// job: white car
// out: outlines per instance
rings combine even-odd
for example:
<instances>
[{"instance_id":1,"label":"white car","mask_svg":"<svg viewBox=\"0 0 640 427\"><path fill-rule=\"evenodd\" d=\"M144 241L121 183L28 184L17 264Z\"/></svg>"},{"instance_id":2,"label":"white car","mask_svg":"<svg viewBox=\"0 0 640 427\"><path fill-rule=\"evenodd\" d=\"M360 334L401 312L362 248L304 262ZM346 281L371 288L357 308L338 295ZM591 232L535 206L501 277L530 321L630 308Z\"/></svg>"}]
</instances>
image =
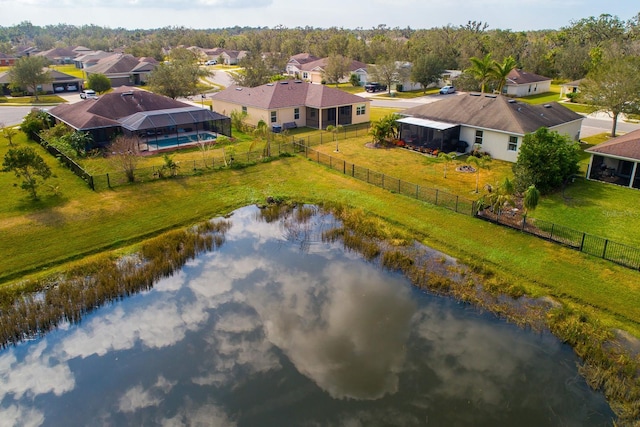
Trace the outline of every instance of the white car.
<instances>
[{"instance_id":1,"label":"white car","mask_svg":"<svg viewBox=\"0 0 640 427\"><path fill-rule=\"evenodd\" d=\"M94 98L98 98L98 97L95 91L90 89L89 89L82 91L80 94L80 98L85 99Z\"/></svg>"},{"instance_id":2,"label":"white car","mask_svg":"<svg viewBox=\"0 0 640 427\"><path fill-rule=\"evenodd\" d=\"M449 85L441 88L439 92L441 94L450 94L455 93L455 89L454 86L449 86Z\"/></svg>"},{"instance_id":3,"label":"white car","mask_svg":"<svg viewBox=\"0 0 640 427\"><path fill-rule=\"evenodd\" d=\"M217 60L213 59L211 60L209 60L205 62L205 65L215 65L217 64Z\"/></svg>"}]
</instances>

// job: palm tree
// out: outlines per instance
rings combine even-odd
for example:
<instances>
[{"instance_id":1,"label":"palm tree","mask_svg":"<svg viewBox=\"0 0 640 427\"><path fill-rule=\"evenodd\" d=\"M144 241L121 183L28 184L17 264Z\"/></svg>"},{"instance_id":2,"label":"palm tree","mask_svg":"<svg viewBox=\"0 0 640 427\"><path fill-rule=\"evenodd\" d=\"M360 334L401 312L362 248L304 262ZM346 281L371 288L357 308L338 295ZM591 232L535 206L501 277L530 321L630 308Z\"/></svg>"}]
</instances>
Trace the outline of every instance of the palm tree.
<instances>
[{"instance_id":1,"label":"palm tree","mask_svg":"<svg viewBox=\"0 0 640 427\"><path fill-rule=\"evenodd\" d=\"M494 70L493 74L497 81L498 85L497 89L498 93L502 93L502 89L506 83L507 77L512 70L516 68L518 62L511 56L505 57L502 63L494 62Z\"/></svg>"},{"instance_id":2,"label":"palm tree","mask_svg":"<svg viewBox=\"0 0 640 427\"><path fill-rule=\"evenodd\" d=\"M481 92L484 93L485 89L487 83L494 74L495 66L495 61L491 59L491 54L489 53L483 57L485 58L471 57L470 59L472 66L468 70L475 78L475 79L479 81L481 85Z\"/></svg>"},{"instance_id":3,"label":"palm tree","mask_svg":"<svg viewBox=\"0 0 640 427\"><path fill-rule=\"evenodd\" d=\"M328 125L326 129L327 132L331 132L333 135L334 140L336 143L336 148L335 152L339 152L339 143L338 134L343 130L343 126L342 125L338 125L334 126L335 125Z\"/></svg>"},{"instance_id":4,"label":"palm tree","mask_svg":"<svg viewBox=\"0 0 640 427\"><path fill-rule=\"evenodd\" d=\"M525 209L525 218L528 211L535 210L538 204L540 196L540 192L534 185L530 185L527 189L524 194L523 202L523 206Z\"/></svg>"},{"instance_id":5,"label":"palm tree","mask_svg":"<svg viewBox=\"0 0 640 427\"><path fill-rule=\"evenodd\" d=\"M491 160L491 156L485 155L479 157L471 155L467 158L466 162L475 166L476 172L476 186L475 193L479 193L479 181L480 169L488 168L488 164Z\"/></svg>"},{"instance_id":6,"label":"palm tree","mask_svg":"<svg viewBox=\"0 0 640 427\"><path fill-rule=\"evenodd\" d=\"M449 163L456 160L457 158L456 154L452 152L453 153L438 152L438 157L443 159L444 161L444 177L446 180L447 167L448 163Z\"/></svg>"}]
</instances>

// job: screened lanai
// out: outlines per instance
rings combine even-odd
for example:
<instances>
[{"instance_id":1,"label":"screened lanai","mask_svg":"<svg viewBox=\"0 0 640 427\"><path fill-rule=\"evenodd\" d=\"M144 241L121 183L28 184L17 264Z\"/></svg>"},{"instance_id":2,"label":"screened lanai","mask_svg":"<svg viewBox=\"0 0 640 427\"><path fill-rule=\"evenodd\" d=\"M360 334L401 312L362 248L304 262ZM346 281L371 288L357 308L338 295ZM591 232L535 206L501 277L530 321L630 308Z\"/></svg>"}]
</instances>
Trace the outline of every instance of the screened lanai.
<instances>
[{"instance_id":1,"label":"screened lanai","mask_svg":"<svg viewBox=\"0 0 640 427\"><path fill-rule=\"evenodd\" d=\"M212 133L231 136L231 125L230 118L213 111L193 106L189 107L139 112L126 117L119 120L125 135L140 137L142 141L149 143L160 142L165 138L192 135L198 136L202 133Z\"/></svg>"}]
</instances>

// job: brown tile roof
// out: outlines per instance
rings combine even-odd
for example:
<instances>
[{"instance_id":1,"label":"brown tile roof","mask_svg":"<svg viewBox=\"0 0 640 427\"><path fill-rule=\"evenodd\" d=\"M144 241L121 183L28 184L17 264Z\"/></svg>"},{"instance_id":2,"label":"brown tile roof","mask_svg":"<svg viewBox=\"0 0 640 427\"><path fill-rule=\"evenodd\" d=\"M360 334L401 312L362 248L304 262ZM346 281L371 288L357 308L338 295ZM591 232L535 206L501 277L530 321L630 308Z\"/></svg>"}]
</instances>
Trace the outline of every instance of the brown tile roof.
<instances>
[{"instance_id":1,"label":"brown tile roof","mask_svg":"<svg viewBox=\"0 0 640 427\"><path fill-rule=\"evenodd\" d=\"M189 105L173 99L142 90L138 90L125 87L121 87L96 99L88 99L72 104L61 104L49 110L49 114L79 130L85 130L94 128L119 126L118 119L140 112L189 107Z\"/></svg>"},{"instance_id":2,"label":"brown tile roof","mask_svg":"<svg viewBox=\"0 0 640 427\"><path fill-rule=\"evenodd\" d=\"M368 99L326 86L291 80L249 88L232 86L211 96L214 102L218 100L269 110L302 106L307 106L315 108L323 108L369 102Z\"/></svg>"},{"instance_id":3,"label":"brown tile roof","mask_svg":"<svg viewBox=\"0 0 640 427\"><path fill-rule=\"evenodd\" d=\"M36 56L43 56L49 59L64 58L76 58L80 53L76 52L69 48L54 48L49 50L36 53Z\"/></svg>"},{"instance_id":4,"label":"brown tile roof","mask_svg":"<svg viewBox=\"0 0 640 427\"><path fill-rule=\"evenodd\" d=\"M506 84L516 85L533 83L552 80L551 78L524 71L520 69L513 69L508 75Z\"/></svg>"},{"instance_id":5,"label":"brown tile roof","mask_svg":"<svg viewBox=\"0 0 640 427\"><path fill-rule=\"evenodd\" d=\"M640 160L640 129L639 129L617 137L585 150L587 152L594 154L600 154L620 157L636 161Z\"/></svg>"},{"instance_id":6,"label":"brown tile roof","mask_svg":"<svg viewBox=\"0 0 640 427\"><path fill-rule=\"evenodd\" d=\"M533 132L542 127L552 128L561 124L583 119L583 117L555 102L543 105L533 105L516 101L500 95L492 95L471 93L451 97L435 102L410 108L401 112L401 114L420 118L501 131L521 135Z\"/></svg>"}]
</instances>

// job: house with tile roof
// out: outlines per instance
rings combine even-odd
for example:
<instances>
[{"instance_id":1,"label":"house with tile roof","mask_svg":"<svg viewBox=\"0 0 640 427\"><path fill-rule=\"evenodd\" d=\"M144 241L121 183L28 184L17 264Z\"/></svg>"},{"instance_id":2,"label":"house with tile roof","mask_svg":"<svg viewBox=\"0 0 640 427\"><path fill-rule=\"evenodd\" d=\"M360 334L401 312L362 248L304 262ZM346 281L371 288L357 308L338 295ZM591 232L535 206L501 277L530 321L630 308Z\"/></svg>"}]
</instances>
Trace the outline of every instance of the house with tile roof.
<instances>
[{"instance_id":1,"label":"house with tile roof","mask_svg":"<svg viewBox=\"0 0 640 427\"><path fill-rule=\"evenodd\" d=\"M550 92L551 78L542 76L519 69L513 69L508 75L501 94L516 97L523 97Z\"/></svg>"},{"instance_id":2,"label":"house with tile roof","mask_svg":"<svg viewBox=\"0 0 640 427\"><path fill-rule=\"evenodd\" d=\"M96 99L90 98L77 103L61 104L47 111L56 123L63 123L75 130L91 133L95 146L105 146L117 135L122 134L140 137L142 141L150 144L166 137L182 137L204 133L217 133L231 137L231 127L229 118L210 110L194 106L143 90L121 87Z\"/></svg>"},{"instance_id":3,"label":"house with tile roof","mask_svg":"<svg viewBox=\"0 0 640 427\"><path fill-rule=\"evenodd\" d=\"M39 52L32 56L40 56L44 57L49 61L54 64L70 64L74 61L72 60L81 54L73 50L73 48L65 48L59 47L48 50Z\"/></svg>"},{"instance_id":4,"label":"house with tile roof","mask_svg":"<svg viewBox=\"0 0 640 427\"><path fill-rule=\"evenodd\" d=\"M306 54L302 54L306 56L295 56L291 58L287 64L286 69L287 74L303 80L315 83L321 83L325 78L325 69L328 63L329 57L310 60L314 56ZM342 83L350 81L351 74L357 74L362 86L368 81L367 64L355 60L351 60L348 67L348 71L340 82Z\"/></svg>"},{"instance_id":5,"label":"house with tile roof","mask_svg":"<svg viewBox=\"0 0 640 427\"><path fill-rule=\"evenodd\" d=\"M469 152L474 146L496 159L512 162L516 162L523 137L543 127L567 136L572 140L578 141L583 117L558 103L535 105L519 102L506 96L475 93L462 93L435 102L410 108L401 112L400 127L400 137L406 144L446 152Z\"/></svg>"},{"instance_id":6,"label":"house with tile roof","mask_svg":"<svg viewBox=\"0 0 640 427\"><path fill-rule=\"evenodd\" d=\"M51 78L51 82L44 84L38 86L38 91L45 93L52 93L75 92L80 90L83 80L74 76L51 69L46 68ZM5 71L6 72L0 72L0 93L7 95L11 94L9 72ZM25 89L27 92L31 92L31 88Z\"/></svg>"},{"instance_id":7,"label":"house with tile roof","mask_svg":"<svg viewBox=\"0 0 640 427\"><path fill-rule=\"evenodd\" d=\"M129 54L115 53L111 55L100 59L93 65L85 68L87 78L92 74L103 74L111 80L112 87L140 85L147 82L150 74L156 67L158 63L155 59L146 57L144 58L138 58Z\"/></svg>"},{"instance_id":8,"label":"house with tile roof","mask_svg":"<svg viewBox=\"0 0 640 427\"><path fill-rule=\"evenodd\" d=\"M640 130L636 130L611 139L605 142L584 150L591 155L591 157L587 173L588 179L611 183L637 189L640 189Z\"/></svg>"},{"instance_id":9,"label":"house with tile roof","mask_svg":"<svg viewBox=\"0 0 640 427\"><path fill-rule=\"evenodd\" d=\"M319 129L324 129L330 125L348 125L370 122L370 101L365 98L322 85L313 84L296 80L284 80L252 88L233 86L212 95L212 101L214 109L226 115L230 115L232 111L240 110L247 113L246 122L255 126L261 119L270 126L294 127L309 127Z\"/></svg>"},{"instance_id":10,"label":"house with tile roof","mask_svg":"<svg viewBox=\"0 0 640 427\"><path fill-rule=\"evenodd\" d=\"M11 66L15 64L16 58L13 56L8 55L4 53L0 52L0 66Z\"/></svg>"}]
</instances>

